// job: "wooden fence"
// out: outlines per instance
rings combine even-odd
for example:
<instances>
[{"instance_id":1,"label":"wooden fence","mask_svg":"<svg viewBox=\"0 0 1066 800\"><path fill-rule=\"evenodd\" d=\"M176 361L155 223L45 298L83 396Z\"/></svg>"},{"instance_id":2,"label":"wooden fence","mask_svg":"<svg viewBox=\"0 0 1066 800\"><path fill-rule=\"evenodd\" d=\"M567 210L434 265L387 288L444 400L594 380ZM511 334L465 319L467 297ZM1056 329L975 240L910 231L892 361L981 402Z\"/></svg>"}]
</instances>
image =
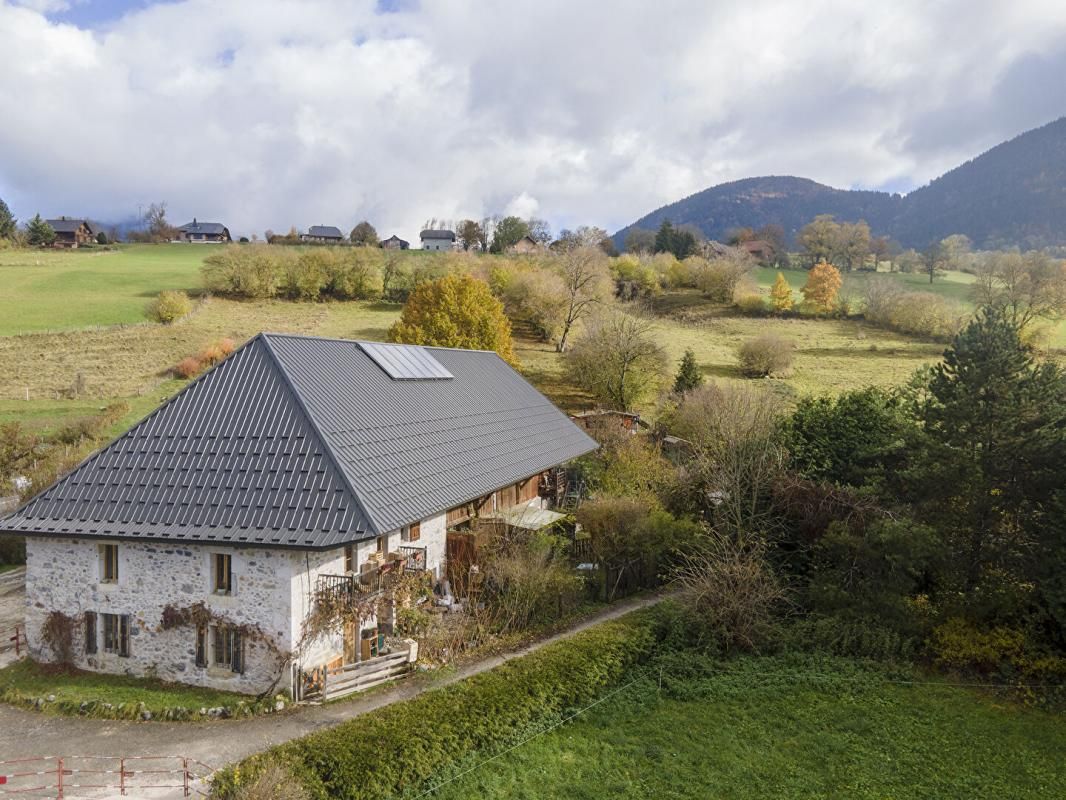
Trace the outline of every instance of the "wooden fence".
<instances>
[{"instance_id":1,"label":"wooden fence","mask_svg":"<svg viewBox=\"0 0 1066 800\"><path fill-rule=\"evenodd\" d=\"M410 672L412 663L412 654L408 648L361 662L318 671L317 680L310 682L310 686L301 692L301 701L322 702L339 698L406 676Z\"/></svg>"}]
</instances>

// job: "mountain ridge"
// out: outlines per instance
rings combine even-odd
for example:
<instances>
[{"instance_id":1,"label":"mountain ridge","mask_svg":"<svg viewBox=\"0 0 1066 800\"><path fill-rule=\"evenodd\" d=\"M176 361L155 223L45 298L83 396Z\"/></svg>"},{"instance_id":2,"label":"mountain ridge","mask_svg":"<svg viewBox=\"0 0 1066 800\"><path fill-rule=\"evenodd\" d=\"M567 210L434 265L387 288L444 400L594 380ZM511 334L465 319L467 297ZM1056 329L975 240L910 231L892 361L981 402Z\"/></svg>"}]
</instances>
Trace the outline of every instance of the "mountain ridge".
<instances>
[{"instance_id":1,"label":"mountain ridge","mask_svg":"<svg viewBox=\"0 0 1066 800\"><path fill-rule=\"evenodd\" d=\"M839 189L800 176L774 175L745 178L716 185L656 209L615 233L613 237L620 248L627 233L635 228L656 230L664 218L676 225L696 225L708 238L722 239L731 227L759 227L771 223L781 224L791 239L818 214L831 214L841 221L866 220L875 234L891 236L906 247L920 248L954 233L967 234L978 247L1018 246L1025 248L1066 245L1066 116L1002 142L906 195L871 190Z\"/></svg>"}]
</instances>

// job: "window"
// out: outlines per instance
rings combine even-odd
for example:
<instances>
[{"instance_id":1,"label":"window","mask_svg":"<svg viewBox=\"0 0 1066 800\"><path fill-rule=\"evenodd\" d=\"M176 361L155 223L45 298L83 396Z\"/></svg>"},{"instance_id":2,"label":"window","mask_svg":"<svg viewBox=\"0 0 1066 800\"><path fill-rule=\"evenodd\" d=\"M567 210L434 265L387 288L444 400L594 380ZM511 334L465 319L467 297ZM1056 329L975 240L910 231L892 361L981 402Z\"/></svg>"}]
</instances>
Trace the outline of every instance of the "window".
<instances>
[{"instance_id":1,"label":"window","mask_svg":"<svg viewBox=\"0 0 1066 800\"><path fill-rule=\"evenodd\" d=\"M215 666L228 668L235 673L243 673L243 643L239 630L231 626L224 625L212 626L212 662Z\"/></svg>"},{"instance_id":2,"label":"window","mask_svg":"<svg viewBox=\"0 0 1066 800\"><path fill-rule=\"evenodd\" d=\"M355 555L355 545L349 545L345 547L344 562L344 571L347 573L353 573L355 570L355 564L356 560Z\"/></svg>"},{"instance_id":3,"label":"window","mask_svg":"<svg viewBox=\"0 0 1066 800\"><path fill-rule=\"evenodd\" d=\"M232 594L233 585L232 580L232 558L230 554L215 553L213 557L213 593L218 594L227 595Z\"/></svg>"},{"instance_id":4,"label":"window","mask_svg":"<svg viewBox=\"0 0 1066 800\"><path fill-rule=\"evenodd\" d=\"M129 657L129 650L130 620L129 615L102 614L103 640L103 646L104 652L117 654L121 657Z\"/></svg>"},{"instance_id":5,"label":"window","mask_svg":"<svg viewBox=\"0 0 1066 800\"><path fill-rule=\"evenodd\" d=\"M417 541L420 539L420 522L414 522L408 527L406 540L410 542Z\"/></svg>"},{"instance_id":6,"label":"window","mask_svg":"<svg viewBox=\"0 0 1066 800\"><path fill-rule=\"evenodd\" d=\"M114 544L104 544L101 548L101 581L107 583L117 583L119 575L118 545Z\"/></svg>"},{"instance_id":7,"label":"window","mask_svg":"<svg viewBox=\"0 0 1066 800\"><path fill-rule=\"evenodd\" d=\"M85 612L84 618L85 640L85 653L88 655L96 654L97 650L97 641L96 626L97 620L95 612Z\"/></svg>"},{"instance_id":8,"label":"window","mask_svg":"<svg viewBox=\"0 0 1066 800\"><path fill-rule=\"evenodd\" d=\"M378 536L376 540L376 552L380 554L384 554L387 549L387 536Z\"/></svg>"},{"instance_id":9,"label":"window","mask_svg":"<svg viewBox=\"0 0 1066 800\"><path fill-rule=\"evenodd\" d=\"M208 662L207 650L208 648L208 630L206 625L198 625L196 631L195 662L196 666L202 668L207 666Z\"/></svg>"}]
</instances>

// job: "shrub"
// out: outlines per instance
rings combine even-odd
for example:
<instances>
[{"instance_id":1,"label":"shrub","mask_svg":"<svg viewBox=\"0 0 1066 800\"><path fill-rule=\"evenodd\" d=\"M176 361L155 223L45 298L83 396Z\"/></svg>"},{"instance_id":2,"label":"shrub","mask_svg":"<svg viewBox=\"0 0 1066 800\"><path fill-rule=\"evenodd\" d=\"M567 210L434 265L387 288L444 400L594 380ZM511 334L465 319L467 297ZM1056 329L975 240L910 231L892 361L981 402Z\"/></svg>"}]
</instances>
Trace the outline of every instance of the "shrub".
<instances>
[{"instance_id":1,"label":"shrub","mask_svg":"<svg viewBox=\"0 0 1066 800\"><path fill-rule=\"evenodd\" d=\"M147 311L149 317L163 324L171 324L190 313L192 305L188 296L184 291L168 290L159 293L156 299L149 304Z\"/></svg>"},{"instance_id":2,"label":"shrub","mask_svg":"<svg viewBox=\"0 0 1066 800\"><path fill-rule=\"evenodd\" d=\"M493 750L533 724L595 699L606 689L619 683L630 670L651 657L669 626L669 610L660 608L637 612L593 628L464 681L389 706L272 749L219 772L211 784L216 796L226 799L238 798L238 790L255 781L271 766L283 765L313 797L353 800L391 796L416 789L438 776L442 769L467 755Z\"/></svg>"},{"instance_id":3,"label":"shrub","mask_svg":"<svg viewBox=\"0 0 1066 800\"><path fill-rule=\"evenodd\" d=\"M241 786L233 795L234 800L307 800L310 796L300 783L281 764L270 764L252 782Z\"/></svg>"},{"instance_id":4,"label":"shrub","mask_svg":"<svg viewBox=\"0 0 1066 800\"><path fill-rule=\"evenodd\" d=\"M727 651L736 649L753 650L768 640L773 629L776 613L785 603L787 594L767 561L764 547L759 539L744 544L731 537L713 532L685 556L675 575L682 588L682 601L699 627L716 643Z\"/></svg>"},{"instance_id":5,"label":"shrub","mask_svg":"<svg viewBox=\"0 0 1066 800\"><path fill-rule=\"evenodd\" d=\"M749 274L754 266L754 262L747 256L724 256L708 261L701 259L693 265L696 284L713 303L733 303L735 293L743 278Z\"/></svg>"},{"instance_id":6,"label":"shrub","mask_svg":"<svg viewBox=\"0 0 1066 800\"><path fill-rule=\"evenodd\" d=\"M190 379L199 374L202 368L201 363L197 358L191 356L183 359L173 368L175 375L184 379Z\"/></svg>"},{"instance_id":7,"label":"shrub","mask_svg":"<svg viewBox=\"0 0 1066 800\"><path fill-rule=\"evenodd\" d=\"M746 293L741 295L736 299L735 304L739 311L745 315L756 316L766 313L767 309L766 299L756 293Z\"/></svg>"},{"instance_id":8,"label":"shrub","mask_svg":"<svg viewBox=\"0 0 1066 800\"><path fill-rule=\"evenodd\" d=\"M863 293L864 316L869 321L877 325L905 333L937 339L948 339L958 333L964 316L963 312L943 297L932 293L908 291L891 279L883 277L872 277L866 283Z\"/></svg>"},{"instance_id":9,"label":"shrub","mask_svg":"<svg viewBox=\"0 0 1066 800\"><path fill-rule=\"evenodd\" d=\"M983 631L964 619L953 618L933 630L931 641L932 654L938 666L965 671L973 670L987 674L1008 663L1017 659L1022 655L1025 644L1025 635L1020 630L1004 627L997 627Z\"/></svg>"},{"instance_id":10,"label":"shrub","mask_svg":"<svg viewBox=\"0 0 1066 800\"><path fill-rule=\"evenodd\" d=\"M822 261L814 266L809 272L807 281L801 291L804 296L804 304L809 311L816 314L831 314L836 308L837 295L842 285L842 278L838 270L832 265Z\"/></svg>"},{"instance_id":11,"label":"shrub","mask_svg":"<svg viewBox=\"0 0 1066 800\"><path fill-rule=\"evenodd\" d=\"M738 351L738 362L741 372L747 377L785 376L791 371L794 347L792 342L772 334L764 334L742 344Z\"/></svg>"}]
</instances>

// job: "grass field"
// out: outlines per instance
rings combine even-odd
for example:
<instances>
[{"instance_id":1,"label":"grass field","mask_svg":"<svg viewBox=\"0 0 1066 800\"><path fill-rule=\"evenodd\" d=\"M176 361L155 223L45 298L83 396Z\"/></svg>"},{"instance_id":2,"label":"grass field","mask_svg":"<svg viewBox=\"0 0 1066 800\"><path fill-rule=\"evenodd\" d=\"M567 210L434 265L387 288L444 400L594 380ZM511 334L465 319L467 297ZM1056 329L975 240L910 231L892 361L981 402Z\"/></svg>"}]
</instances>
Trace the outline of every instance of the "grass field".
<instances>
[{"instance_id":1,"label":"grass field","mask_svg":"<svg viewBox=\"0 0 1066 800\"><path fill-rule=\"evenodd\" d=\"M439 800L482 797L598 799L608 797L671 799L745 798L959 798L1046 798L1059 795L1066 776L1066 729L1060 716L1024 708L939 682L909 686L886 683L880 675L836 659L831 662L780 658L743 658L699 679L676 682L667 677L661 694L655 675L602 702L574 722L540 736L483 766L477 766L488 754L456 768L473 770L432 794Z\"/></svg>"},{"instance_id":2,"label":"grass field","mask_svg":"<svg viewBox=\"0 0 1066 800\"><path fill-rule=\"evenodd\" d=\"M0 336L32 331L73 330L88 327L143 322L145 305L163 289L181 289L198 292L201 285L199 269L206 251L193 245L123 245L113 250L0 250Z\"/></svg>"}]
</instances>

